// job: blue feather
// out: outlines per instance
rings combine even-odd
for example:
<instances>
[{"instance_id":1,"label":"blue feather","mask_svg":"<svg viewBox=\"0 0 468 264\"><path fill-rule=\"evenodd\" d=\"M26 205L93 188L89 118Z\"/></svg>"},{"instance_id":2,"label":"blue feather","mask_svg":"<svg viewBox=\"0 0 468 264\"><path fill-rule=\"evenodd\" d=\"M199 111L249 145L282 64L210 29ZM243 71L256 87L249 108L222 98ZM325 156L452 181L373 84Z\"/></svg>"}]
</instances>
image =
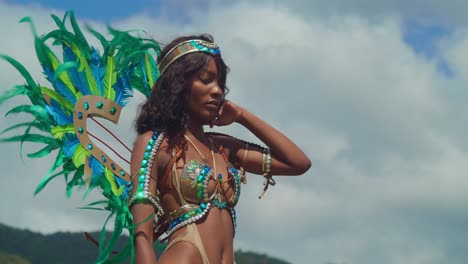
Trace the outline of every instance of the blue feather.
<instances>
[{"instance_id":1,"label":"blue feather","mask_svg":"<svg viewBox=\"0 0 468 264\"><path fill-rule=\"evenodd\" d=\"M76 135L76 134L67 133L64 137L63 140L63 149L62 147L65 156L69 157L67 158L72 158L77 147L78 147L79 141Z\"/></svg>"},{"instance_id":2,"label":"blue feather","mask_svg":"<svg viewBox=\"0 0 468 264\"><path fill-rule=\"evenodd\" d=\"M100 178L104 176L104 165L98 160L92 156L90 156L89 159L89 165L93 172L91 180L91 186L95 186L99 184Z\"/></svg>"},{"instance_id":3,"label":"blue feather","mask_svg":"<svg viewBox=\"0 0 468 264\"><path fill-rule=\"evenodd\" d=\"M123 198L127 198L127 196L132 187L131 182L128 182L121 178L116 176L114 176L115 179L117 183L119 188L123 185L124 186L125 186L121 196Z\"/></svg>"},{"instance_id":4,"label":"blue feather","mask_svg":"<svg viewBox=\"0 0 468 264\"><path fill-rule=\"evenodd\" d=\"M121 72L120 76L118 76L115 84L114 87L116 94L115 102L119 104L120 106L124 107L129 100L133 95L133 90L130 86L130 74L128 70L126 70Z\"/></svg>"},{"instance_id":5,"label":"blue feather","mask_svg":"<svg viewBox=\"0 0 468 264\"><path fill-rule=\"evenodd\" d=\"M68 73L73 83L80 92L84 95L90 94L89 89L89 88L87 84L86 77L84 71L79 72L78 67L68 68ZM65 46L63 49L63 54L65 63L66 62L73 62L78 63L78 61L77 57L71 48Z\"/></svg>"},{"instance_id":6,"label":"blue feather","mask_svg":"<svg viewBox=\"0 0 468 264\"><path fill-rule=\"evenodd\" d=\"M103 82L105 71L105 66L101 64L101 57L96 49L92 49L90 65L91 71L97 83L100 94L101 96L104 93Z\"/></svg>"},{"instance_id":7,"label":"blue feather","mask_svg":"<svg viewBox=\"0 0 468 264\"><path fill-rule=\"evenodd\" d=\"M51 103L50 105L46 105L45 109L47 113L49 113L60 126L64 126L73 123L73 116L69 113L65 113L61 107L58 102L53 99L51 99Z\"/></svg>"},{"instance_id":8,"label":"blue feather","mask_svg":"<svg viewBox=\"0 0 468 264\"><path fill-rule=\"evenodd\" d=\"M58 79L54 81L54 72L48 67L44 65L42 65L44 70L44 74L45 74L47 79L53 86L56 91L68 100L73 104L76 104L76 100L75 96L72 91L70 91L68 87L59 79Z\"/></svg>"}]
</instances>

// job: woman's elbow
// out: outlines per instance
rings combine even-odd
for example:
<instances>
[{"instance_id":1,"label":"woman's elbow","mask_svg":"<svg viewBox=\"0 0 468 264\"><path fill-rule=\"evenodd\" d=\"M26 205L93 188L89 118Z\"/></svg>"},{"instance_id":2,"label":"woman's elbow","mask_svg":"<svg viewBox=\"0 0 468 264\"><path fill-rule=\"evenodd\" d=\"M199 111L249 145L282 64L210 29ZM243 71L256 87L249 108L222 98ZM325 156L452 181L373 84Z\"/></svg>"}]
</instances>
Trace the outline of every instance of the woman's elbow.
<instances>
[{"instance_id":1,"label":"woman's elbow","mask_svg":"<svg viewBox=\"0 0 468 264\"><path fill-rule=\"evenodd\" d=\"M302 161L298 162L295 164L294 164L291 175L295 175L296 176L305 174L310 168L312 165L312 163L310 159L306 158Z\"/></svg>"},{"instance_id":2,"label":"woman's elbow","mask_svg":"<svg viewBox=\"0 0 468 264\"><path fill-rule=\"evenodd\" d=\"M307 158L306 161L303 162L299 168L300 170L300 175L304 174L305 173L311 168L312 164L311 160Z\"/></svg>"}]
</instances>

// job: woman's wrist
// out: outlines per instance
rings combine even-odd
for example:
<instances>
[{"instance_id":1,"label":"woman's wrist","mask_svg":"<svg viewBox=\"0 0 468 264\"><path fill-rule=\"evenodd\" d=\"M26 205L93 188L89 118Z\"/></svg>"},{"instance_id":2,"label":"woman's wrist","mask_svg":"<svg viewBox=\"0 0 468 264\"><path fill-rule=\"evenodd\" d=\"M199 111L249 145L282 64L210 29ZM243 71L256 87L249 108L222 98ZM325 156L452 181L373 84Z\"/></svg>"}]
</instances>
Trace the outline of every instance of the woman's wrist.
<instances>
[{"instance_id":1,"label":"woman's wrist","mask_svg":"<svg viewBox=\"0 0 468 264\"><path fill-rule=\"evenodd\" d=\"M248 111L241 107L239 107L239 115L236 121L238 123L241 125L245 126L247 120L245 118L247 112Z\"/></svg>"}]
</instances>

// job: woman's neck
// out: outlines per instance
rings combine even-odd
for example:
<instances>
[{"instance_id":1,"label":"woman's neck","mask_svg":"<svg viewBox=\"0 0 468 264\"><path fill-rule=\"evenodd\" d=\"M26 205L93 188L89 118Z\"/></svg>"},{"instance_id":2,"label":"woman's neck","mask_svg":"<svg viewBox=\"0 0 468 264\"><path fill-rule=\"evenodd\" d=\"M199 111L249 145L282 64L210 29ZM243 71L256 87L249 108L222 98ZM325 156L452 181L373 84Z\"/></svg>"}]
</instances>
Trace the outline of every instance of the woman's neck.
<instances>
[{"instance_id":1,"label":"woman's neck","mask_svg":"<svg viewBox=\"0 0 468 264\"><path fill-rule=\"evenodd\" d=\"M201 124L193 123L191 123L188 127L186 131L186 135L190 137L195 138L199 141L202 142L206 142L206 136L204 132L203 127Z\"/></svg>"}]
</instances>

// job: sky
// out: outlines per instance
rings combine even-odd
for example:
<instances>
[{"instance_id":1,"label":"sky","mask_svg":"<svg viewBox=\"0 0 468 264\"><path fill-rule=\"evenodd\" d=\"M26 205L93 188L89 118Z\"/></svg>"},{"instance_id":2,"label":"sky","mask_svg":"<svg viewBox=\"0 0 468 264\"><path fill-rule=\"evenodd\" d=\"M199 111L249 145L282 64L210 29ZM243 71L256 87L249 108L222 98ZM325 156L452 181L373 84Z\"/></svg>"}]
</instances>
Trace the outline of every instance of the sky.
<instances>
[{"instance_id":1,"label":"sky","mask_svg":"<svg viewBox=\"0 0 468 264\"><path fill-rule=\"evenodd\" d=\"M88 24L103 32L107 23L118 29L140 29L164 44L179 35L208 32L214 36L231 71L228 78L229 98L273 125L297 143L312 160L313 166L306 174L298 177L275 177L277 185L269 189L261 201L257 197L262 188L262 178L249 174L238 207L238 229L235 240L235 248L265 253L296 263L371 264L463 264L468 258L466 247L468 240L468 138L465 132L468 128L468 20L466 13L468 2L452 0L373 1L369 0L291 1L208 0L198 1L74 1L0 1L0 53L7 54L22 62L39 82L46 85L36 60L29 25L17 23L23 16L30 16L41 34L54 28L50 13L60 15L72 8L81 24ZM100 196L94 193L82 201L83 190L76 191L71 199L66 199L63 178L51 182L43 192L33 198L34 189L53 161L49 158L37 159L21 158L18 144L2 144L0 149L3 183L0 187L1 207L0 222L21 228L42 232L98 230L105 220L106 214L76 209ZM140 96L130 104L114 129L130 146L136 135L131 126L138 105L143 100ZM0 92L23 82L20 75L5 62L0 62ZM252 141L256 140L247 130L238 124L218 130ZM0 119L0 130L28 117L24 116L9 116ZM26 101L18 98L0 106L1 113ZM29 143L24 150L34 150L40 147Z\"/></svg>"}]
</instances>

